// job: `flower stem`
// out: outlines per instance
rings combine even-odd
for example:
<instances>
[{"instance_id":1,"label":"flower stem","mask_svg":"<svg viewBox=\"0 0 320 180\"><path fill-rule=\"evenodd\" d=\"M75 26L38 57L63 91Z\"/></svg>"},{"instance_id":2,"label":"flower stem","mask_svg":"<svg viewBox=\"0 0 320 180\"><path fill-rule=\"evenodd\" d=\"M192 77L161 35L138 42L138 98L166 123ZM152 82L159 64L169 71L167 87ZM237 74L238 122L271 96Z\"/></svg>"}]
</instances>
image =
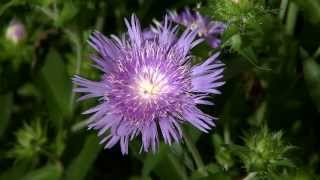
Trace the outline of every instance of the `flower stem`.
<instances>
[{"instance_id":1,"label":"flower stem","mask_svg":"<svg viewBox=\"0 0 320 180\"><path fill-rule=\"evenodd\" d=\"M279 17L281 21L284 19L288 4L288 0L281 0L280 8Z\"/></svg>"},{"instance_id":2,"label":"flower stem","mask_svg":"<svg viewBox=\"0 0 320 180\"><path fill-rule=\"evenodd\" d=\"M80 72L81 64L82 60L81 51L81 44L80 39L77 34L70 30L66 28L64 31L67 36L70 40L70 41L74 43L74 49L76 53L76 63L75 74L79 74ZM70 101L70 108L73 109L74 105L75 96L75 92L73 90L71 96ZM75 85L73 85L73 89L75 88Z\"/></svg>"},{"instance_id":3,"label":"flower stem","mask_svg":"<svg viewBox=\"0 0 320 180\"><path fill-rule=\"evenodd\" d=\"M190 136L189 135L187 131L186 130L183 134L186 145L192 156L199 172L205 176L207 175L207 173L204 168L204 164L202 160L199 152L196 147L192 141Z\"/></svg>"},{"instance_id":4,"label":"flower stem","mask_svg":"<svg viewBox=\"0 0 320 180\"><path fill-rule=\"evenodd\" d=\"M188 178L183 168L177 161L175 157L171 154L168 154L168 157L171 162L173 165L175 169L179 175L182 180L188 180Z\"/></svg>"},{"instance_id":5,"label":"flower stem","mask_svg":"<svg viewBox=\"0 0 320 180\"><path fill-rule=\"evenodd\" d=\"M292 35L294 34L294 30L296 23L296 21L298 13L298 7L294 2L290 2L287 16L286 25L286 30L287 34Z\"/></svg>"},{"instance_id":6,"label":"flower stem","mask_svg":"<svg viewBox=\"0 0 320 180\"><path fill-rule=\"evenodd\" d=\"M9 1L9 2L4 4L4 6L2 3L2 7L0 9L0 16L9 8L14 5L15 2L13 1Z\"/></svg>"}]
</instances>

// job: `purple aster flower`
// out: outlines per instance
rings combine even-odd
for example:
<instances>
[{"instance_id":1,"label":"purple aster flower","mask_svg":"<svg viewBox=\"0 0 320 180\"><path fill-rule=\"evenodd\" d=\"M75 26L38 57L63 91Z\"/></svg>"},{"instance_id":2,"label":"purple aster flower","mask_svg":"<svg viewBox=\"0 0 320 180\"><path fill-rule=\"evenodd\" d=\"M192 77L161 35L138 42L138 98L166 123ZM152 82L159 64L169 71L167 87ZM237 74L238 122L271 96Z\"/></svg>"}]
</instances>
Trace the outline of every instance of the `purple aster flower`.
<instances>
[{"instance_id":1,"label":"purple aster flower","mask_svg":"<svg viewBox=\"0 0 320 180\"><path fill-rule=\"evenodd\" d=\"M15 44L16 44L23 40L26 36L26 30L24 25L19 21L15 19L11 21L9 26L8 27L6 31L6 38L11 41Z\"/></svg>"},{"instance_id":2,"label":"purple aster flower","mask_svg":"<svg viewBox=\"0 0 320 180\"><path fill-rule=\"evenodd\" d=\"M185 8L185 10L179 14L175 11L170 11L168 12L170 20L182 25L193 30L197 30L198 32L199 37L201 37L205 38L211 47L216 48L221 44L220 35L225 31L226 27L224 23L216 21L212 21L209 17L205 16L202 16L199 12L195 11L191 11L187 8Z\"/></svg>"},{"instance_id":3,"label":"purple aster flower","mask_svg":"<svg viewBox=\"0 0 320 180\"><path fill-rule=\"evenodd\" d=\"M123 154L127 154L129 141L138 136L142 139L142 151L156 151L159 141L159 137L161 133L165 143L179 142L182 138L182 131L180 125L184 123L189 123L204 132L208 132L214 125L215 118L202 112L197 106L198 104L213 105L207 99L210 94L220 94L220 90L215 89L225 83L220 81L223 76L223 64L217 60L218 54L212 56L203 63L192 67L190 50L203 40L196 39L197 31L185 30L181 35L177 37L177 27L173 27L166 18L162 26L158 26L158 30L151 39L145 38L137 18L133 15L130 23L125 20L128 31L121 39L115 36L108 38L98 32L94 32L90 39L90 44L99 54L92 56L96 68L100 69L104 74L99 81L92 81L76 75L72 80L78 87L73 91L85 94L78 99L99 98L100 104L84 112L84 114L92 114L89 121L88 126L99 131L97 135L102 136L101 143L105 144L105 148L110 148L119 143Z\"/></svg>"}]
</instances>

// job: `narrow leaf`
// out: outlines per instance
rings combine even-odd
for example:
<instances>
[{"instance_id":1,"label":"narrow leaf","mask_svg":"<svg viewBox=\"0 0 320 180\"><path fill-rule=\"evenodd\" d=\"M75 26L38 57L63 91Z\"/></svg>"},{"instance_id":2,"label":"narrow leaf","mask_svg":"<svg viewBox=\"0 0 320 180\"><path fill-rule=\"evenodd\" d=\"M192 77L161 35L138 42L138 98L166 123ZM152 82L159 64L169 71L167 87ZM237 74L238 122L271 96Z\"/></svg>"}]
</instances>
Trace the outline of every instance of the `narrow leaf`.
<instances>
[{"instance_id":1,"label":"narrow leaf","mask_svg":"<svg viewBox=\"0 0 320 180\"><path fill-rule=\"evenodd\" d=\"M40 168L30 172L21 179L28 180L60 180L62 173L62 167L58 164L54 165L48 165L44 167Z\"/></svg>"},{"instance_id":2,"label":"narrow leaf","mask_svg":"<svg viewBox=\"0 0 320 180\"><path fill-rule=\"evenodd\" d=\"M66 67L57 51L51 50L47 56L44 66L41 70L39 79L41 79L39 83L43 91L42 90L49 111L54 120L54 122L59 128L62 124L62 118L69 117L71 116L72 110L70 105L71 91L72 87L71 85L71 81L66 71Z\"/></svg>"},{"instance_id":3,"label":"narrow leaf","mask_svg":"<svg viewBox=\"0 0 320 180\"><path fill-rule=\"evenodd\" d=\"M304 76L310 96L312 97L312 99L318 110L320 113L320 65L311 57L305 60L304 60L303 64Z\"/></svg>"},{"instance_id":4,"label":"narrow leaf","mask_svg":"<svg viewBox=\"0 0 320 180\"><path fill-rule=\"evenodd\" d=\"M11 93L7 93L9 94L1 95L0 96L0 130L0 138L1 138L5 131L9 123L10 116L12 108L13 101L13 97Z\"/></svg>"},{"instance_id":5,"label":"narrow leaf","mask_svg":"<svg viewBox=\"0 0 320 180\"><path fill-rule=\"evenodd\" d=\"M94 134L92 134L87 137L83 146L80 153L75 158L71 163L66 172L67 172L65 180L80 180L85 179L86 176L92 166L100 151L102 146L100 144L99 146L99 141L98 137Z\"/></svg>"}]
</instances>

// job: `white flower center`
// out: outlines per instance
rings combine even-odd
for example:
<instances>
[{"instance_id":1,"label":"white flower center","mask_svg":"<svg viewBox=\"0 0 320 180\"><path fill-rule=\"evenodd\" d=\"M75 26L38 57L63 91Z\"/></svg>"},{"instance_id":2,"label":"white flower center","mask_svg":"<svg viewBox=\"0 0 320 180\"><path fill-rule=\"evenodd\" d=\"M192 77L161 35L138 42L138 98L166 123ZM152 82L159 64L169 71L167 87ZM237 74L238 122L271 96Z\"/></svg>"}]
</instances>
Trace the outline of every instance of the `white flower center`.
<instances>
[{"instance_id":1,"label":"white flower center","mask_svg":"<svg viewBox=\"0 0 320 180\"><path fill-rule=\"evenodd\" d=\"M146 98L150 98L158 94L160 90L160 87L158 85L154 84L148 80L141 80L143 81L139 82L139 95L140 93L141 97Z\"/></svg>"},{"instance_id":2,"label":"white flower center","mask_svg":"<svg viewBox=\"0 0 320 180\"><path fill-rule=\"evenodd\" d=\"M157 70L153 68L149 68L145 67L142 71L137 80L137 88L139 96L144 99L154 99L158 97L159 95L164 93L167 92L168 88L168 82L165 76Z\"/></svg>"},{"instance_id":3,"label":"white flower center","mask_svg":"<svg viewBox=\"0 0 320 180\"><path fill-rule=\"evenodd\" d=\"M190 23L190 28L191 30L195 30L198 29L198 36L201 37L205 35L206 33L207 35L207 29L206 28L201 26L201 29L199 23L201 22L195 21L194 22L193 21L191 25Z\"/></svg>"},{"instance_id":4,"label":"white flower center","mask_svg":"<svg viewBox=\"0 0 320 180\"><path fill-rule=\"evenodd\" d=\"M198 23L195 21L191 23L190 28L192 30L196 30L198 27Z\"/></svg>"}]
</instances>

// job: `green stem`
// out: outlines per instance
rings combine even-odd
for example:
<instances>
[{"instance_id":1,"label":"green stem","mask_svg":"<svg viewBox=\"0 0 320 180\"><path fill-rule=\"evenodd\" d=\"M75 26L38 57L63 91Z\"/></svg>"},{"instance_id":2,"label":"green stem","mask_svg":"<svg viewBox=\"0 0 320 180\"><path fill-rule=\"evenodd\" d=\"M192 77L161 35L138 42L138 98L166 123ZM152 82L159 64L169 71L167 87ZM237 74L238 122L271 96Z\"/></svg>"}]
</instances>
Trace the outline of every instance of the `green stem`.
<instances>
[{"instance_id":1,"label":"green stem","mask_svg":"<svg viewBox=\"0 0 320 180\"><path fill-rule=\"evenodd\" d=\"M227 123L224 128L223 135L224 133L224 140L225 144L231 144L231 141L229 127Z\"/></svg>"},{"instance_id":2,"label":"green stem","mask_svg":"<svg viewBox=\"0 0 320 180\"><path fill-rule=\"evenodd\" d=\"M280 8L279 17L281 21L284 19L288 4L288 0L281 0Z\"/></svg>"},{"instance_id":3,"label":"green stem","mask_svg":"<svg viewBox=\"0 0 320 180\"><path fill-rule=\"evenodd\" d=\"M84 120L79 122L75 124L71 127L71 132L76 132L83 129L87 127L89 120L88 118L88 120Z\"/></svg>"},{"instance_id":4,"label":"green stem","mask_svg":"<svg viewBox=\"0 0 320 180\"><path fill-rule=\"evenodd\" d=\"M107 9L106 4L105 2L101 2L100 5L100 9L102 9L102 11L100 11L100 13L97 17L95 25L95 29L99 31L103 31L102 30L104 26L106 13L105 12L106 7Z\"/></svg>"},{"instance_id":5,"label":"green stem","mask_svg":"<svg viewBox=\"0 0 320 180\"><path fill-rule=\"evenodd\" d=\"M290 2L288 12L286 23L286 30L287 34L292 35L294 34L294 29L296 25L296 23L298 12L298 7L294 2Z\"/></svg>"},{"instance_id":6,"label":"green stem","mask_svg":"<svg viewBox=\"0 0 320 180\"><path fill-rule=\"evenodd\" d=\"M314 52L313 58L316 59L320 56L320 47L318 47L318 48L315 53Z\"/></svg>"},{"instance_id":7,"label":"green stem","mask_svg":"<svg viewBox=\"0 0 320 180\"><path fill-rule=\"evenodd\" d=\"M75 74L80 74L81 64L82 58L81 53L82 55L81 48L81 41L77 33L74 32L67 28L66 29L65 27L64 32L70 40L74 45L75 46L73 46L76 53L76 67ZM40 6L35 6L35 8L39 10L43 13L48 17L54 21L57 19L58 15L58 9L56 4L54 4L54 8L55 9L51 10L47 8L44 8ZM72 109L73 111L75 96L75 92L72 91L71 93L70 104L70 109ZM76 88L74 84L72 89Z\"/></svg>"},{"instance_id":8,"label":"green stem","mask_svg":"<svg viewBox=\"0 0 320 180\"><path fill-rule=\"evenodd\" d=\"M56 156L56 155L44 149L40 149L40 153L41 153L46 156L54 162L60 163L59 162L59 160Z\"/></svg>"},{"instance_id":9,"label":"green stem","mask_svg":"<svg viewBox=\"0 0 320 180\"><path fill-rule=\"evenodd\" d=\"M172 154L169 153L168 156L169 159L173 165L179 175L182 180L188 180L188 178L183 168L177 161Z\"/></svg>"},{"instance_id":10,"label":"green stem","mask_svg":"<svg viewBox=\"0 0 320 180\"><path fill-rule=\"evenodd\" d=\"M263 67L258 65L255 61L255 60L250 57L245 53L242 51L238 51L238 53L242 56L252 65L257 69L259 70L266 71L271 71L271 69L267 67Z\"/></svg>"},{"instance_id":11,"label":"green stem","mask_svg":"<svg viewBox=\"0 0 320 180\"><path fill-rule=\"evenodd\" d=\"M199 152L196 147L192 141L190 136L189 136L187 131L184 131L184 140L188 149L190 152L193 158L198 170L199 170L199 172L206 176L207 175L207 171L206 173L204 166L205 167Z\"/></svg>"},{"instance_id":12,"label":"green stem","mask_svg":"<svg viewBox=\"0 0 320 180\"><path fill-rule=\"evenodd\" d=\"M64 31L70 40L70 41L74 43L74 49L76 53L76 63L75 74L80 74L81 64L82 60L81 51L81 44L80 39L77 34L72 31L68 29L65 29ZM70 108L73 109L74 105L75 96L75 92L73 90L71 95L70 102ZM74 90L75 86L73 83L73 88Z\"/></svg>"},{"instance_id":13,"label":"green stem","mask_svg":"<svg viewBox=\"0 0 320 180\"><path fill-rule=\"evenodd\" d=\"M0 9L0 16L9 8L15 4L17 2L15 1L11 1L3 5Z\"/></svg>"},{"instance_id":14,"label":"green stem","mask_svg":"<svg viewBox=\"0 0 320 180\"><path fill-rule=\"evenodd\" d=\"M57 14L51 11L53 10L46 8L45 8L37 5L33 7L37 10L38 10L44 14L49 18L54 21L56 21L57 17Z\"/></svg>"}]
</instances>

